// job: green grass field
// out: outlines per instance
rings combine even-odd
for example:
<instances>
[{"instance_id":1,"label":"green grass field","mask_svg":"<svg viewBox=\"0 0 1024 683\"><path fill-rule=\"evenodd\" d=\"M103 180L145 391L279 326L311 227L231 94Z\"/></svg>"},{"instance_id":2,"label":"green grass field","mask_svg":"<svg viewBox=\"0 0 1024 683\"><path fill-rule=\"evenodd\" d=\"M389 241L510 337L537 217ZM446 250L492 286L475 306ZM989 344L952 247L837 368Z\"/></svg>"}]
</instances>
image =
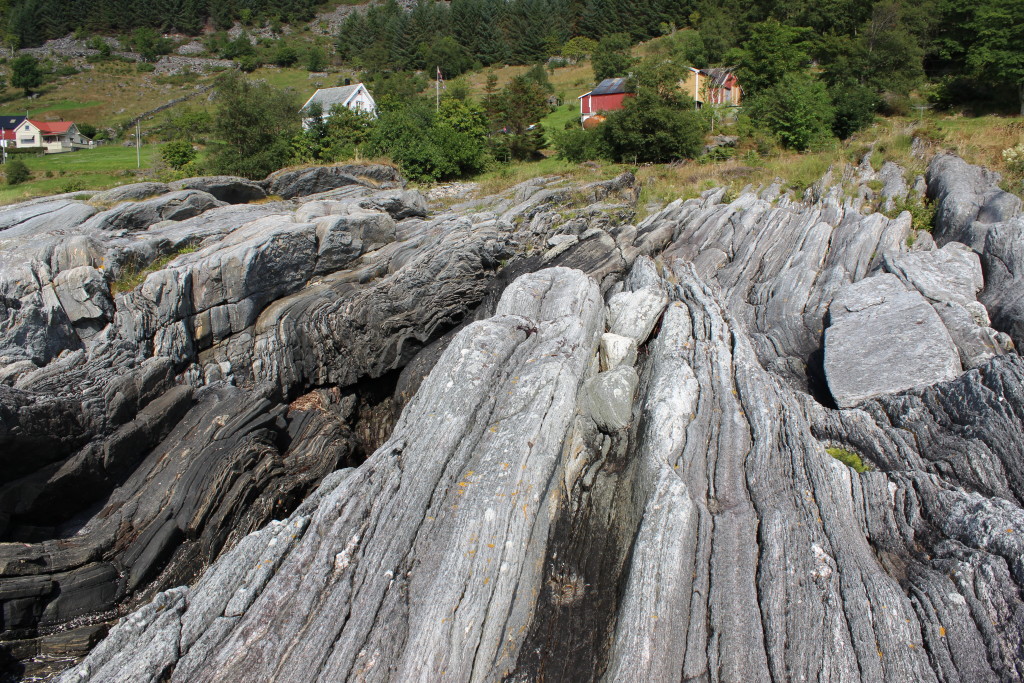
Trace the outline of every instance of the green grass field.
<instances>
[{"instance_id":1,"label":"green grass field","mask_svg":"<svg viewBox=\"0 0 1024 683\"><path fill-rule=\"evenodd\" d=\"M553 133L564 130L569 122L579 123L580 112L578 106L578 101L574 98L570 101L566 101L554 111L549 114L540 121L545 130L546 138L549 144L553 144Z\"/></svg>"},{"instance_id":2,"label":"green grass field","mask_svg":"<svg viewBox=\"0 0 1024 683\"><path fill-rule=\"evenodd\" d=\"M32 180L15 186L0 185L0 204L8 204L30 198L72 191L104 189L141 180L140 172L146 172L159 157L159 145L144 145L141 150L141 169L137 168L136 148L111 145L90 150L40 156L20 156L32 173Z\"/></svg>"}]
</instances>

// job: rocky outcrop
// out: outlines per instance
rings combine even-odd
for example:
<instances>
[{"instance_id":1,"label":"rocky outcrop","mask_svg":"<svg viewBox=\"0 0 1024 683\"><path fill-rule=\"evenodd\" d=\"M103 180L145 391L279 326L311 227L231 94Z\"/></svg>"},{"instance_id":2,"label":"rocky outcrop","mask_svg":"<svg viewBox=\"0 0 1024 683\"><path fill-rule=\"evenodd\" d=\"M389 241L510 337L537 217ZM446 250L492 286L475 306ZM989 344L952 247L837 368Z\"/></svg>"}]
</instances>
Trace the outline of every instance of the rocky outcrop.
<instances>
[{"instance_id":1,"label":"rocky outcrop","mask_svg":"<svg viewBox=\"0 0 1024 683\"><path fill-rule=\"evenodd\" d=\"M11 472L0 487L2 646L28 676L52 675L56 651L82 661L59 676L62 681L559 680L1015 680L1021 678L1021 557L1024 367L984 303L997 290L988 265L963 246L908 245L910 217L873 214L861 193L822 182L800 202L775 187L675 201L634 225L635 178L572 184L558 178L538 179L434 213L389 168L286 171L260 185L286 199L212 208L123 233L76 226L59 236L45 227L11 240L8 290L52 313L0 329L0 341L13 348L30 332L60 350L0 358L0 447L33 448L34 458L3 456ZM98 282L119 283L131 264L147 266L140 283L105 299Z\"/></svg>"},{"instance_id":2,"label":"rocky outcrop","mask_svg":"<svg viewBox=\"0 0 1024 683\"><path fill-rule=\"evenodd\" d=\"M986 233L989 225L1006 221L1019 213L1022 199L997 187L1001 178L997 173L967 163L958 157L948 154L939 154L933 158L929 165L928 195L937 203L936 236L941 245L951 240L960 242L980 252L984 249Z\"/></svg>"},{"instance_id":3,"label":"rocky outcrop","mask_svg":"<svg viewBox=\"0 0 1024 683\"><path fill-rule=\"evenodd\" d=\"M936 239L940 245L952 241L962 242L979 254L987 284L978 298L986 307L995 328L1009 335L1017 346L1024 344L1024 264L1024 250L1021 246L1024 229L1020 198L998 188L999 175L982 168L973 166L952 155L939 155L930 164L929 194L936 203Z\"/></svg>"}]
</instances>

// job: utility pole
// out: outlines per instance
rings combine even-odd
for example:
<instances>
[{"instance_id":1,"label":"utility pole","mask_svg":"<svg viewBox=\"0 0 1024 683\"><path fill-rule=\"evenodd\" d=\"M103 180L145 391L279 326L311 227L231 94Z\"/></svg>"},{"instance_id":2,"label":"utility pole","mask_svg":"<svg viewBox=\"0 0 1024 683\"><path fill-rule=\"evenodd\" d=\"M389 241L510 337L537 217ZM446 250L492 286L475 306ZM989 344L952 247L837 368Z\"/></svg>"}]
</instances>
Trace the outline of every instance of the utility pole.
<instances>
[{"instance_id":1,"label":"utility pole","mask_svg":"<svg viewBox=\"0 0 1024 683\"><path fill-rule=\"evenodd\" d=\"M141 169L141 151L140 147L141 143L141 137L140 122L136 120L136 134L137 164L137 168Z\"/></svg>"}]
</instances>

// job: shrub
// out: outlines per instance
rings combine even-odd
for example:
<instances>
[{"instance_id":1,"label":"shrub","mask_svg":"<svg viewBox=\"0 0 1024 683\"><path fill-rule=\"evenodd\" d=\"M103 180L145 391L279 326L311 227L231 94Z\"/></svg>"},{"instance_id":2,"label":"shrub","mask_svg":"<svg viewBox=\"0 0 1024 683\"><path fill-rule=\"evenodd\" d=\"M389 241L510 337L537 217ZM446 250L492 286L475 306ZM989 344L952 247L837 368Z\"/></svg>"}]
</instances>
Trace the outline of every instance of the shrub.
<instances>
[{"instance_id":1,"label":"shrub","mask_svg":"<svg viewBox=\"0 0 1024 683\"><path fill-rule=\"evenodd\" d=\"M277 50L274 57L274 62L277 66L284 67L290 67L299 61L299 55L297 50L289 45L281 44Z\"/></svg>"},{"instance_id":2,"label":"shrub","mask_svg":"<svg viewBox=\"0 0 1024 683\"><path fill-rule=\"evenodd\" d=\"M824 85L812 76L805 73L787 73L780 81L757 96L749 106L752 119L775 135L784 146L801 152L829 138L834 115L832 104Z\"/></svg>"},{"instance_id":3,"label":"shrub","mask_svg":"<svg viewBox=\"0 0 1024 683\"><path fill-rule=\"evenodd\" d=\"M141 73L145 73L154 72L156 68L155 64L147 62L141 62L136 65L136 70Z\"/></svg>"},{"instance_id":4,"label":"shrub","mask_svg":"<svg viewBox=\"0 0 1024 683\"><path fill-rule=\"evenodd\" d=\"M258 56L254 54L247 54L241 56L236 60L240 68L243 72L250 73L259 68L262 64Z\"/></svg>"},{"instance_id":5,"label":"shrub","mask_svg":"<svg viewBox=\"0 0 1024 683\"><path fill-rule=\"evenodd\" d=\"M834 106L834 117L831 128L835 136L841 139L846 139L856 132L870 125L874 119L874 114L879 102L878 98L872 90L865 86L855 84L831 88L829 92Z\"/></svg>"},{"instance_id":6,"label":"shrub","mask_svg":"<svg viewBox=\"0 0 1024 683\"><path fill-rule=\"evenodd\" d=\"M312 72L321 72L327 67L327 58L323 49L318 46L313 46L306 55L306 70Z\"/></svg>"},{"instance_id":7,"label":"shrub","mask_svg":"<svg viewBox=\"0 0 1024 683\"><path fill-rule=\"evenodd\" d=\"M554 134L554 141L560 158L576 163L606 158L610 156L610 151L600 130L584 130L578 127L574 127Z\"/></svg>"},{"instance_id":8,"label":"shrub","mask_svg":"<svg viewBox=\"0 0 1024 683\"><path fill-rule=\"evenodd\" d=\"M165 144L161 152L162 159L167 165L176 170L179 170L194 160L197 154L195 150L189 142L182 140L176 140Z\"/></svg>"},{"instance_id":9,"label":"shrub","mask_svg":"<svg viewBox=\"0 0 1024 683\"><path fill-rule=\"evenodd\" d=\"M7 184L13 186L30 180L31 176L31 172L25 163L20 158L12 158L6 165L5 171Z\"/></svg>"},{"instance_id":10,"label":"shrub","mask_svg":"<svg viewBox=\"0 0 1024 683\"><path fill-rule=\"evenodd\" d=\"M637 96L626 100L624 108L611 113L600 129L613 159L625 163L658 163L687 158L695 158L703 149L703 128L701 120L696 112L680 103L668 101L645 90Z\"/></svg>"},{"instance_id":11,"label":"shrub","mask_svg":"<svg viewBox=\"0 0 1024 683\"><path fill-rule=\"evenodd\" d=\"M1007 168L1007 170L1016 175L1024 175L1024 143L1020 143L1015 146L1002 151L1002 157Z\"/></svg>"}]
</instances>

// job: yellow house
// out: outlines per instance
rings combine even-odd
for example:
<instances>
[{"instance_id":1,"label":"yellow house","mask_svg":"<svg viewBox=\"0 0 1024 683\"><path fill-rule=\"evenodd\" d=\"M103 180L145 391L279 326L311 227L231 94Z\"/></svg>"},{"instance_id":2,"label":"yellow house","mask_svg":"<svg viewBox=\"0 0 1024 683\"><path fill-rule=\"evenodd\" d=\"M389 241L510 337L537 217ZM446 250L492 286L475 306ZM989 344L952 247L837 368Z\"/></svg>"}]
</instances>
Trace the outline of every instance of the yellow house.
<instances>
[{"instance_id":1,"label":"yellow house","mask_svg":"<svg viewBox=\"0 0 1024 683\"><path fill-rule=\"evenodd\" d=\"M688 66L688 71L684 80L680 82L680 88L688 95L693 98L699 108L705 104L737 106L741 106L742 96L742 90L733 70L728 68L716 68L698 69Z\"/></svg>"}]
</instances>

